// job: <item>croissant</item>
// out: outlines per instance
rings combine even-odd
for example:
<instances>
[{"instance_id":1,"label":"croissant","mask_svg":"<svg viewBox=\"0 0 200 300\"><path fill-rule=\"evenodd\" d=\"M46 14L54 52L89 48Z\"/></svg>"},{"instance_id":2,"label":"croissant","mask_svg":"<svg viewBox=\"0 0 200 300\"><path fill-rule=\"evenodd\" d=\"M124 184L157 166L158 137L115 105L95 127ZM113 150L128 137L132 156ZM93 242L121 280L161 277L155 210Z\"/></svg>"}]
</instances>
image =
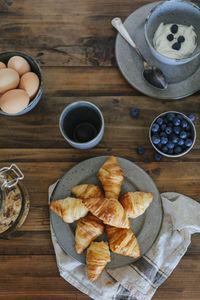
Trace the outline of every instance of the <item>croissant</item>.
<instances>
[{"instance_id":1,"label":"croissant","mask_svg":"<svg viewBox=\"0 0 200 300\"><path fill-rule=\"evenodd\" d=\"M87 199L82 199L83 203L91 213L100 219L106 224L122 228L130 228L130 223L127 217L127 215L119 201L115 199L97 198L91 198Z\"/></svg>"},{"instance_id":2,"label":"croissant","mask_svg":"<svg viewBox=\"0 0 200 300\"><path fill-rule=\"evenodd\" d=\"M120 197L120 201L122 205L127 213L128 217L133 218L135 218L140 215L144 213L144 212L148 207L152 201L153 199L153 195L152 193L138 192L128 192Z\"/></svg>"},{"instance_id":3,"label":"croissant","mask_svg":"<svg viewBox=\"0 0 200 300\"><path fill-rule=\"evenodd\" d=\"M107 263L111 261L110 257L110 253L108 245L108 243L103 241L101 242L92 242L90 246L87 251L86 260L87 267L88 279L92 282L96 280L99 276L105 267Z\"/></svg>"},{"instance_id":4,"label":"croissant","mask_svg":"<svg viewBox=\"0 0 200 300\"><path fill-rule=\"evenodd\" d=\"M102 221L95 216L90 214L88 214L88 215L80 219L79 220L76 228L75 239L75 244L76 252L80 254L81 253L90 245L91 241L95 240L96 238L102 234L103 234L104 230L104 226Z\"/></svg>"},{"instance_id":5,"label":"croissant","mask_svg":"<svg viewBox=\"0 0 200 300\"><path fill-rule=\"evenodd\" d=\"M50 209L54 211L59 216L67 223L71 223L83 217L88 213L88 209L83 204L81 199L71 198L73 197L67 197L67 198L59 200L52 201L50 204Z\"/></svg>"},{"instance_id":6,"label":"croissant","mask_svg":"<svg viewBox=\"0 0 200 300\"><path fill-rule=\"evenodd\" d=\"M130 257L138 258L140 255L140 251L138 243L136 238L132 231L130 229L126 229L118 228L106 225L106 230L109 242L110 248L113 252L127 256L132 256Z\"/></svg>"},{"instance_id":7,"label":"croissant","mask_svg":"<svg viewBox=\"0 0 200 300\"><path fill-rule=\"evenodd\" d=\"M99 170L97 176L103 187L105 192L105 197L108 199L118 199L121 189L121 185L124 179L124 175L122 170L119 166L116 157L112 156L106 160L106 161Z\"/></svg>"},{"instance_id":8,"label":"croissant","mask_svg":"<svg viewBox=\"0 0 200 300\"><path fill-rule=\"evenodd\" d=\"M80 184L82 185L78 185L72 188L72 193L77 197L83 199L89 198L104 197L104 195L100 187L92 184Z\"/></svg>"}]
</instances>

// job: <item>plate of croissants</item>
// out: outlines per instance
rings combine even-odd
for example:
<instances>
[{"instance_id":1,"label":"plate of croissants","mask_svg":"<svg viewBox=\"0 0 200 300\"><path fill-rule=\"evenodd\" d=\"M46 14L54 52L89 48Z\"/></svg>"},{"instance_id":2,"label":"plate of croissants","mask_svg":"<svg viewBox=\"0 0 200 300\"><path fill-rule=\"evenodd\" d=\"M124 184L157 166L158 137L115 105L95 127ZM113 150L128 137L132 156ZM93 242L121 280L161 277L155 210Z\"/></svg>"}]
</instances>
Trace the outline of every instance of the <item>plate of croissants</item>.
<instances>
[{"instance_id":1,"label":"plate of croissants","mask_svg":"<svg viewBox=\"0 0 200 300\"><path fill-rule=\"evenodd\" d=\"M147 252L154 242L159 232L161 226L163 213L158 189L149 175L142 169L132 162L123 158L112 156L101 156L88 159L79 163L66 172L56 187L51 198L50 207L50 218L52 226L58 242L62 249L69 255L80 262L86 265L87 269L88 279L92 282L99 277L104 268L115 268L124 266L135 261Z\"/></svg>"}]
</instances>

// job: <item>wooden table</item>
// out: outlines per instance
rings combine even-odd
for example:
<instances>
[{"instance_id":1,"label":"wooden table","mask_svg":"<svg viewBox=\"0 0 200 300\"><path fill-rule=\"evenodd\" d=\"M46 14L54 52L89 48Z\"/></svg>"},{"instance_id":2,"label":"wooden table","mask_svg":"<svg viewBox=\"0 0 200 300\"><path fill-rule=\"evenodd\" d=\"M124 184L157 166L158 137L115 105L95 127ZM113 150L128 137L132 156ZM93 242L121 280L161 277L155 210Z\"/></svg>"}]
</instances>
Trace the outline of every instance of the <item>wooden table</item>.
<instances>
[{"instance_id":1,"label":"wooden table","mask_svg":"<svg viewBox=\"0 0 200 300\"><path fill-rule=\"evenodd\" d=\"M123 78L116 65L114 54L114 44L116 33L109 23L114 16L120 16L123 20L133 11L141 6L150 2L150 0L133 1L127 0L103 0L99 1L89 0L17 0L0 0L0 51L15 50L23 51L33 56L39 61L43 71L45 87L41 101L35 109L26 115L18 117L0 117L0 136L1 142L0 155L1 167L10 165L13 161L21 168L25 175L24 182L29 192L31 204L30 212L26 221L10 240L0 240L0 299L5 300L29 299L56 300L85 300L90 298L59 277L49 230L49 214L47 202L47 191L49 186L65 173L68 169L84 159L101 155L117 155L135 162L150 174L161 192L172 191L182 193L200 201L200 148L199 137L199 93L180 101L162 101L147 97L131 87ZM152 119L160 113L171 109L187 113L192 112L196 114L197 141L193 150L184 157L177 159L164 159L160 162L155 162L153 158L154 152L148 140L148 129ZM58 125L59 115L66 105L74 101L85 99L94 103L102 110L105 120L105 134L100 144L92 150L81 151L71 148L61 136ZM194 235L188 251L170 277L158 290L152 299L157 300L200 299L200 235ZM130 118L129 111L132 106L140 109L139 118ZM142 157L135 152L138 146L145 147L145 152Z\"/></svg>"}]
</instances>

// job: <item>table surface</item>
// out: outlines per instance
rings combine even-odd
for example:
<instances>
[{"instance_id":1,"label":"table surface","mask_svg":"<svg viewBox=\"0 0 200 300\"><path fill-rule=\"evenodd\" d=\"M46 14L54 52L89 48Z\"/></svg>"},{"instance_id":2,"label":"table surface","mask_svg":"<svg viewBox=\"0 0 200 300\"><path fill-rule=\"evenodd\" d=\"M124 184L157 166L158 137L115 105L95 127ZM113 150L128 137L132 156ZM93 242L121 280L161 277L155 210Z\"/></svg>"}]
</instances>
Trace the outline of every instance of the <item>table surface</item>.
<instances>
[{"instance_id":1,"label":"table surface","mask_svg":"<svg viewBox=\"0 0 200 300\"><path fill-rule=\"evenodd\" d=\"M25 52L36 58L40 63L44 77L44 92L41 100L37 107L26 115L17 117L1 117L0 135L1 139L0 156L1 167L7 166L12 162L16 163L25 174L24 182L29 192L31 204L29 215L25 223L13 236L11 240L0 240L0 299L12 300L27 299L86 300L90 298L66 282L59 276L50 235L47 196L48 187L66 172L70 167L87 158L103 155L116 155L131 160L148 172L155 182L160 192L171 191L182 193L200 202L200 179L199 106L200 94L198 93L185 99L176 101L164 101L145 96L130 86L123 78L117 67L114 55L114 44L117 32L111 27L110 20L117 15L124 19L137 8L150 2L150 0L103 0L99 1L89 0L17 0L0 0L0 51L17 50ZM196 114L197 141L193 150L187 155L177 159L164 158L161 162L154 162L153 157L154 152L148 140L148 129L152 119L161 113L172 109L186 113L192 112ZM88 100L99 106L103 113L105 121L105 134L99 145L91 150L77 150L70 147L61 136L58 125L59 115L67 104L80 100ZM157 291L153 299L157 300L200 299L200 235L195 234L192 238L191 244L186 254L172 274ZM129 111L131 107L137 107L141 110L138 118L130 118ZM139 156L136 151L138 146L145 147L144 156Z\"/></svg>"}]
</instances>

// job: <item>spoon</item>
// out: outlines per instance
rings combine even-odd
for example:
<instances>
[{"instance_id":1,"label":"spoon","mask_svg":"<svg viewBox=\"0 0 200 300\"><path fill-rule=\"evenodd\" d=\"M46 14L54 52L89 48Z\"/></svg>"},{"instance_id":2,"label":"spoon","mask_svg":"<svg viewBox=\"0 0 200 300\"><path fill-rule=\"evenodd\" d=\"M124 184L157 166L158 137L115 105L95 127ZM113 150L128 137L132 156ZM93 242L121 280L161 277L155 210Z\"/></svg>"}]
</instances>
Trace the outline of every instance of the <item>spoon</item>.
<instances>
[{"instance_id":1,"label":"spoon","mask_svg":"<svg viewBox=\"0 0 200 300\"><path fill-rule=\"evenodd\" d=\"M156 88L163 89L167 88L168 85L164 76L161 70L154 66L149 66L143 56L138 49L136 45L130 36L123 24L120 18L116 17L117 18L112 19L111 23L112 25L122 36L135 50L142 60L143 62L144 68L143 75L146 80L147 81Z\"/></svg>"}]
</instances>

